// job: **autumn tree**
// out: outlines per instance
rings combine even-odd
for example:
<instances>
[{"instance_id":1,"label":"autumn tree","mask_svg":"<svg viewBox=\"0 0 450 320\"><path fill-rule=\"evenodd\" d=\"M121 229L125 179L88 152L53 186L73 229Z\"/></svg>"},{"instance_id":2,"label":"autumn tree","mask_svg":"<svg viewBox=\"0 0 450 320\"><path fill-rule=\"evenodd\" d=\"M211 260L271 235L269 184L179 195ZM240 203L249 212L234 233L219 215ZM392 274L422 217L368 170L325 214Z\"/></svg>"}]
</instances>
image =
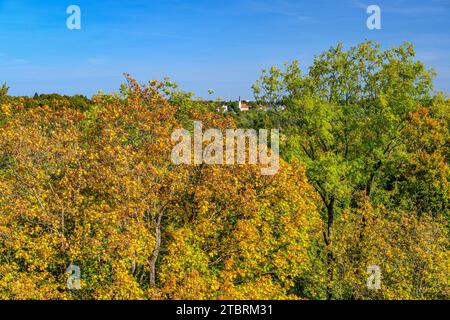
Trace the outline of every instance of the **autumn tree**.
<instances>
[{"instance_id":1,"label":"autumn tree","mask_svg":"<svg viewBox=\"0 0 450 320\"><path fill-rule=\"evenodd\" d=\"M88 110L73 109L66 102L47 105L26 106L26 98L2 105L2 123L0 130L0 297L6 299L229 299L296 298L295 290L299 276L311 267L310 243L316 241L320 223L314 203L315 193L308 183L302 165L283 162L278 175L271 177L262 176L258 165L212 166L177 166L171 162L172 132L177 128L191 128L193 120L202 121L205 127L224 129L236 127L233 119L210 111L213 104L196 100L180 91L172 83L152 81L142 86L130 77L118 94L95 96ZM68 290L66 269L73 264L81 268L81 290Z\"/></svg>"},{"instance_id":2,"label":"autumn tree","mask_svg":"<svg viewBox=\"0 0 450 320\"><path fill-rule=\"evenodd\" d=\"M354 299L403 300L416 299L425 300L429 299L446 300L450 295L448 283L448 275L450 271L450 258L447 222L441 217L437 219L426 215L414 215L407 211L388 209L383 205L373 206L370 200L362 193L358 208L344 210L336 222L336 236L333 249L335 273L333 287L336 299ZM367 269L373 266L379 267L381 284L379 290L367 287L368 275Z\"/></svg>"},{"instance_id":3,"label":"autumn tree","mask_svg":"<svg viewBox=\"0 0 450 320\"><path fill-rule=\"evenodd\" d=\"M426 69L423 63L414 59L415 54L412 45L408 44L382 51L380 46L369 41L346 50L341 43L317 56L306 74L302 73L298 62L287 63L284 70L274 67L264 73L254 86L255 96L262 103L266 103L271 109L263 121L272 120L272 126L280 127L284 134L283 155L288 160L297 159L305 164L309 180L320 195L323 217L325 224L322 255L328 275L324 285L327 299L339 296L335 291L335 261L339 258L334 251L338 237L335 222L344 211L358 208L361 191L375 206L384 205L390 210L407 212L411 215L434 217L448 216L449 209L448 168L448 105L443 98L433 98L432 85L434 71ZM251 119L250 124L255 124L255 120Z\"/></svg>"}]
</instances>

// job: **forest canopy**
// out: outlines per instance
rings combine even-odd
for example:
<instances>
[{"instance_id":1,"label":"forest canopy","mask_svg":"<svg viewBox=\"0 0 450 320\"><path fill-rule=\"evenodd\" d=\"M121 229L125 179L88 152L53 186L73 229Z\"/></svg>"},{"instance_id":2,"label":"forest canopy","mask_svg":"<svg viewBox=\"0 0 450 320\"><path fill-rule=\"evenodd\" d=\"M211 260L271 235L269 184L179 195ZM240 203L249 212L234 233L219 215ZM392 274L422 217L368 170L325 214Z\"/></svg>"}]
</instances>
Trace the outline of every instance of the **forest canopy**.
<instances>
[{"instance_id":1,"label":"forest canopy","mask_svg":"<svg viewBox=\"0 0 450 320\"><path fill-rule=\"evenodd\" d=\"M253 86L255 97L254 107L245 112L222 112L217 103L194 98L167 79L140 84L129 76L116 94L99 93L90 99L83 96L39 95L28 97L9 97L6 83L0 89L0 299L450 299L449 209L449 141L450 101L444 93L436 93L433 88L435 72L416 59L413 46L407 43L385 51L377 44L369 41L347 49L341 43L317 56L308 71L302 71L298 60L265 70ZM171 160L173 130L181 128L192 130L192 121L202 121L204 128L280 129L280 168L275 176L262 176L260 165L175 165ZM67 267L77 265L81 272L80 289L67 288ZM374 265L381 271L381 288L368 287L368 269Z\"/></svg>"}]
</instances>

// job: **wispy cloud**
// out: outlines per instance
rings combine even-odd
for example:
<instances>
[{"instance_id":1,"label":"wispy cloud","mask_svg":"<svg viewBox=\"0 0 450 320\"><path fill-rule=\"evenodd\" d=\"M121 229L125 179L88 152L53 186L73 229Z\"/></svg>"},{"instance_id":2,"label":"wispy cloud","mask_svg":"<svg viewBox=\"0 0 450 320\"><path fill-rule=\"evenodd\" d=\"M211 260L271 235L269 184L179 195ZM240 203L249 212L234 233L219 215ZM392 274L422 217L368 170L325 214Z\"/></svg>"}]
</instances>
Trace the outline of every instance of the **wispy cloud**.
<instances>
[{"instance_id":1,"label":"wispy cloud","mask_svg":"<svg viewBox=\"0 0 450 320\"><path fill-rule=\"evenodd\" d=\"M417 58L423 61L428 62L432 62L447 59L449 55L448 53L440 50L420 50L422 51L417 51L416 54Z\"/></svg>"},{"instance_id":2,"label":"wispy cloud","mask_svg":"<svg viewBox=\"0 0 450 320\"><path fill-rule=\"evenodd\" d=\"M259 1L251 0L246 2L246 7L250 10L258 13L262 13L285 16L292 18L298 21L302 21L313 22L314 20L312 16L306 15L304 11L298 6L298 2L285 1L281 0L277 1Z\"/></svg>"},{"instance_id":3,"label":"wispy cloud","mask_svg":"<svg viewBox=\"0 0 450 320\"><path fill-rule=\"evenodd\" d=\"M30 64L30 61L25 59L19 58L12 58L14 59L7 60L2 62L1 65L7 67L21 66Z\"/></svg>"},{"instance_id":4,"label":"wispy cloud","mask_svg":"<svg viewBox=\"0 0 450 320\"><path fill-rule=\"evenodd\" d=\"M88 63L92 65L99 65L107 63L111 61L111 59L103 57L92 57L87 59Z\"/></svg>"},{"instance_id":5,"label":"wispy cloud","mask_svg":"<svg viewBox=\"0 0 450 320\"><path fill-rule=\"evenodd\" d=\"M418 4L411 1L398 0L396 1L391 1L388 5L377 3L381 8L383 12L404 15L423 15L428 14L443 15L448 13L450 1L446 0L438 0L430 1L427 5L422 4ZM371 1L351 0L351 2L354 6L358 8L365 9L375 1Z\"/></svg>"}]
</instances>

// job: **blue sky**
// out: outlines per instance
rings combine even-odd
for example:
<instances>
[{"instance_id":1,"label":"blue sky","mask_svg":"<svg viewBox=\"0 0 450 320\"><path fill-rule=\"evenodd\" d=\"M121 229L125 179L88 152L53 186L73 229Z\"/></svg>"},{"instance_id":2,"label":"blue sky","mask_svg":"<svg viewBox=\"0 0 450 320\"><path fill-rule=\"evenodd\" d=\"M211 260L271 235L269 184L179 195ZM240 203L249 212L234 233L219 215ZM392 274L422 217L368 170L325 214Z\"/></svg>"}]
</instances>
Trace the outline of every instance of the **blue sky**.
<instances>
[{"instance_id":1,"label":"blue sky","mask_svg":"<svg viewBox=\"0 0 450 320\"><path fill-rule=\"evenodd\" d=\"M307 68L314 56L342 40L347 47L368 39L379 41L386 48L408 41L415 43L418 58L437 70L436 88L450 94L450 0L315 0L140 0L0 0L0 82L6 81L11 87L10 94L21 95L56 92L66 94L82 93L89 96L101 90L108 92L118 89L125 71L141 81L169 76L185 90L193 91L199 96L206 97L208 88L215 89L215 96L234 100L240 95L246 98L252 98L251 84L258 78L262 69L274 65L279 65L288 60L299 59L303 68ZM378 4L382 11L382 30L367 30L366 25L366 9L369 4ZM82 30L68 30L66 26L66 8L71 4L79 5L82 13Z\"/></svg>"}]
</instances>

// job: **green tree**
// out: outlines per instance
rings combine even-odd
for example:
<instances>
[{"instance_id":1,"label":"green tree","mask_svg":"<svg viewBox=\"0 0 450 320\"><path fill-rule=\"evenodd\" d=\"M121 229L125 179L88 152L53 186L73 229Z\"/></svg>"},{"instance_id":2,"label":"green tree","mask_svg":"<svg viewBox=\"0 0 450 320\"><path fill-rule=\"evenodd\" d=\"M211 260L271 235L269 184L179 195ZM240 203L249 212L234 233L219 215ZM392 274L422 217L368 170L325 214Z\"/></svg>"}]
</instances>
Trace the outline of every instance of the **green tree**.
<instances>
[{"instance_id":1,"label":"green tree","mask_svg":"<svg viewBox=\"0 0 450 320\"><path fill-rule=\"evenodd\" d=\"M435 216L448 215L448 144L448 104L432 96L434 71L426 69L423 63L414 59L415 53L411 44L406 43L396 48L381 50L380 45L368 41L346 51L341 43L316 57L307 74L303 74L297 61L286 64L284 69L273 67L262 75L253 87L257 100L272 105L272 124L281 128L283 135L282 154L288 160L298 159L306 165L308 178L320 196L325 225L323 255L327 274L326 297L332 300L334 293L336 256L334 251L336 235L335 221L344 210L359 207L361 191L374 205L385 204L393 209Z\"/></svg>"},{"instance_id":2,"label":"green tree","mask_svg":"<svg viewBox=\"0 0 450 320\"><path fill-rule=\"evenodd\" d=\"M5 82L0 88L0 102L2 102L3 98L8 94L9 88Z\"/></svg>"}]
</instances>

